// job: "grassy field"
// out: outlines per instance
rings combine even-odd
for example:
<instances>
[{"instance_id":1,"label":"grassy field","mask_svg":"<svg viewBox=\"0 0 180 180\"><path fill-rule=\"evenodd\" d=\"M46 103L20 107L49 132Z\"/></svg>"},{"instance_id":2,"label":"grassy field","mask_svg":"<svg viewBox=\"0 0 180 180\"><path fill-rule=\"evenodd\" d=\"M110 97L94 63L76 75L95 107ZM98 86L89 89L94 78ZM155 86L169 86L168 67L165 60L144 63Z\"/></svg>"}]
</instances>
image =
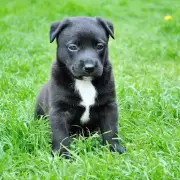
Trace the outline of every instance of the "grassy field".
<instances>
[{"instance_id":1,"label":"grassy field","mask_svg":"<svg viewBox=\"0 0 180 180\"><path fill-rule=\"evenodd\" d=\"M16 0L0 0L0 7L0 179L9 180L16 179L40 179L75 180L94 179L111 180L128 179L175 180L180 179L180 5L179 0L146 0L115 0L109 1L103 0L99 1L91 0L59 0ZM49 44L49 29L50 23L68 16L76 16L78 15L101 16L110 20L114 23L116 41L110 40L110 55L114 70L120 114L119 129L119 134L123 143L127 149L127 153L122 155L110 153L106 147L102 147L100 143L100 137L96 134L87 139L80 137L74 140L71 147L72 162L56 157L52 158L50 154L51 147L49 143L50 139L50 129L47 121L37 121L32 118L36 95L41 85L49 79L50 67L55 55L55 44ZM164 21L164 15L172 15L172 21Z\"/></svg>"}]
</instances>

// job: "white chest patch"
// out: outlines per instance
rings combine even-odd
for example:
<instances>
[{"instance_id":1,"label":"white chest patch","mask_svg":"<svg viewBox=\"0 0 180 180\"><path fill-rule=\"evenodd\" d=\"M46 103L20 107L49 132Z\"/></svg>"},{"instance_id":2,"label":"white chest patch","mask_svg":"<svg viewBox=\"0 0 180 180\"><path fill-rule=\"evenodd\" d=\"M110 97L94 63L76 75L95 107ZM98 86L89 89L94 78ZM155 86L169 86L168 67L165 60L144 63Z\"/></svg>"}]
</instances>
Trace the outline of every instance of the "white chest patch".
<instances>
[{"instance_id":1,"label":"white chest patch","mask_svg":"<svg viewBox=\"0 0 180 180\"><path fill-rule=\"evenodd\" d=\"M77 91L78 91L80 96L82 100L80 104L85 107L85 110L80 120L82 124L83 124L89 121L90 110L90 106L94 105L95 103L96 93L97 95L95 88L92 83L91 80L86 79L84 80L76 80L75 83L75 87Z\"/></svg>"}]
</instances>

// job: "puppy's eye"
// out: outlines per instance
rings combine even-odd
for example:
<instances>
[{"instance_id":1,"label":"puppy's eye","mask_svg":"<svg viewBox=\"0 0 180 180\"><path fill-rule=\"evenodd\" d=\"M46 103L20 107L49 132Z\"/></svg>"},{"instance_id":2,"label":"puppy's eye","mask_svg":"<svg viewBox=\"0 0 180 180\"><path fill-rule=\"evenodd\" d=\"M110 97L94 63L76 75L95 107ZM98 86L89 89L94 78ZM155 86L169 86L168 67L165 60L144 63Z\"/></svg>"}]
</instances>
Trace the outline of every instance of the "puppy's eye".
<instances>
[{"instance_id":1,"label":"puppy's eye","mask_svg":"<svg viewBox=\"0 0 180 180\"><path fill-rule=\"evenodd\" d=\"M96 48L98 49L96 50L103 50L104 49L104 45L102 43L98 43Z\"/></svg>"},{"instance_id":2,"label":"puppy's eye","mask_svg":"<svg viewBox=\"0 0 180 180\"><path fill-rule=\"evenodd\" d=\"M73 44L71 44L68 46L68 50L71 51L77 51L78 49L77 45Z\"/></svg>"}]
</instances>

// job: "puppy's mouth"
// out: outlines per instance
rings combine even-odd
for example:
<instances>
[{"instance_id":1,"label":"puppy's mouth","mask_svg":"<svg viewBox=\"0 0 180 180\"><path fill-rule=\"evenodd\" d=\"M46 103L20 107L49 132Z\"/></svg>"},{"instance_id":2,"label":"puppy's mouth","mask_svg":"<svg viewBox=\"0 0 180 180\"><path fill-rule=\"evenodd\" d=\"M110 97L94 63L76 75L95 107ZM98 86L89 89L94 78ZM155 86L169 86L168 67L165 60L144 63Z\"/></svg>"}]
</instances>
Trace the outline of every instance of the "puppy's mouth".
<instances>
[{"instance_id":1,"label":"puppy's mouth","mask_svg":"<svg viewBox=\"0 0 180 180\"><path fill-rule=\"evenodd\" d=\"M75 70L73 66L71 69L71 73L74 78L81 80L93 80L97 75L95 72L91 73L87 73L83 72L80 70Z\"/></svg>"},{"instance_id":2,"label":"puppy's mouth","mask_svg":"<svg viewBox=\"0 0 180 180\"><path fill-rule=\"evenodd\" d=\"M90 81L94 79L93 77L89 76L84 76L81 78L85 81Z\"/></svg>"},{"instance_id":3,"label":"puppy's mouth","mask_svg":"<svg viewBox=\"0 0 180 180\"><path fill-rule=\"evenodd\" d=\"M94 77L90 76L74 76L74 75L72 76L76 79L87 81L91 81L95 78Z\"/></svg>"}]
</instances>

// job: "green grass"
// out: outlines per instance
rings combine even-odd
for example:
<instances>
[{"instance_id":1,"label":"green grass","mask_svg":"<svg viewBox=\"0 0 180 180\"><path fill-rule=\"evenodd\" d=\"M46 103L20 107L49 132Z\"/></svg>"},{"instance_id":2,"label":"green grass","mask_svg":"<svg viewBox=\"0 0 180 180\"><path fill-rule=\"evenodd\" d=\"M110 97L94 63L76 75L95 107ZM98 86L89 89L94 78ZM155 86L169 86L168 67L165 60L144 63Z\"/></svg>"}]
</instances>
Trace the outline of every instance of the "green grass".
<instances>
[{"instance_id":1,"label":"green grass","mask_svg":"<svg viewBox=\"0 0 180 180\"><path fill-rule=\"evenodd\" d=\"M146 0L114 0L110 1L72 0L61 1L55 0L21 0L13 1L1 0L0 5L0 179L61 179L65 180L78 179L100 179L104 180L133 179L150 179L165 180L180 179L180 10L180 4L178 0ZM47 121L37 121L32 118L36 95L41 85L49 79L50 67L55 55L55 44L49 44L49 29L50 23L68 16L76 16L78 15L101 16L114 22L116 41L110 40L110 55L114 69L120 114L119 131L120 138L127 149L127 153L122 155L109 153L108 148L100 146L100 137L96 134L87 139L80 137L74 140L71 146L72 162L67 161L58 157L52 158L50 154L50 129ZM170 21L165 21L164 16L169 14L174 18Z\"/></svg>"}]
</instances>

